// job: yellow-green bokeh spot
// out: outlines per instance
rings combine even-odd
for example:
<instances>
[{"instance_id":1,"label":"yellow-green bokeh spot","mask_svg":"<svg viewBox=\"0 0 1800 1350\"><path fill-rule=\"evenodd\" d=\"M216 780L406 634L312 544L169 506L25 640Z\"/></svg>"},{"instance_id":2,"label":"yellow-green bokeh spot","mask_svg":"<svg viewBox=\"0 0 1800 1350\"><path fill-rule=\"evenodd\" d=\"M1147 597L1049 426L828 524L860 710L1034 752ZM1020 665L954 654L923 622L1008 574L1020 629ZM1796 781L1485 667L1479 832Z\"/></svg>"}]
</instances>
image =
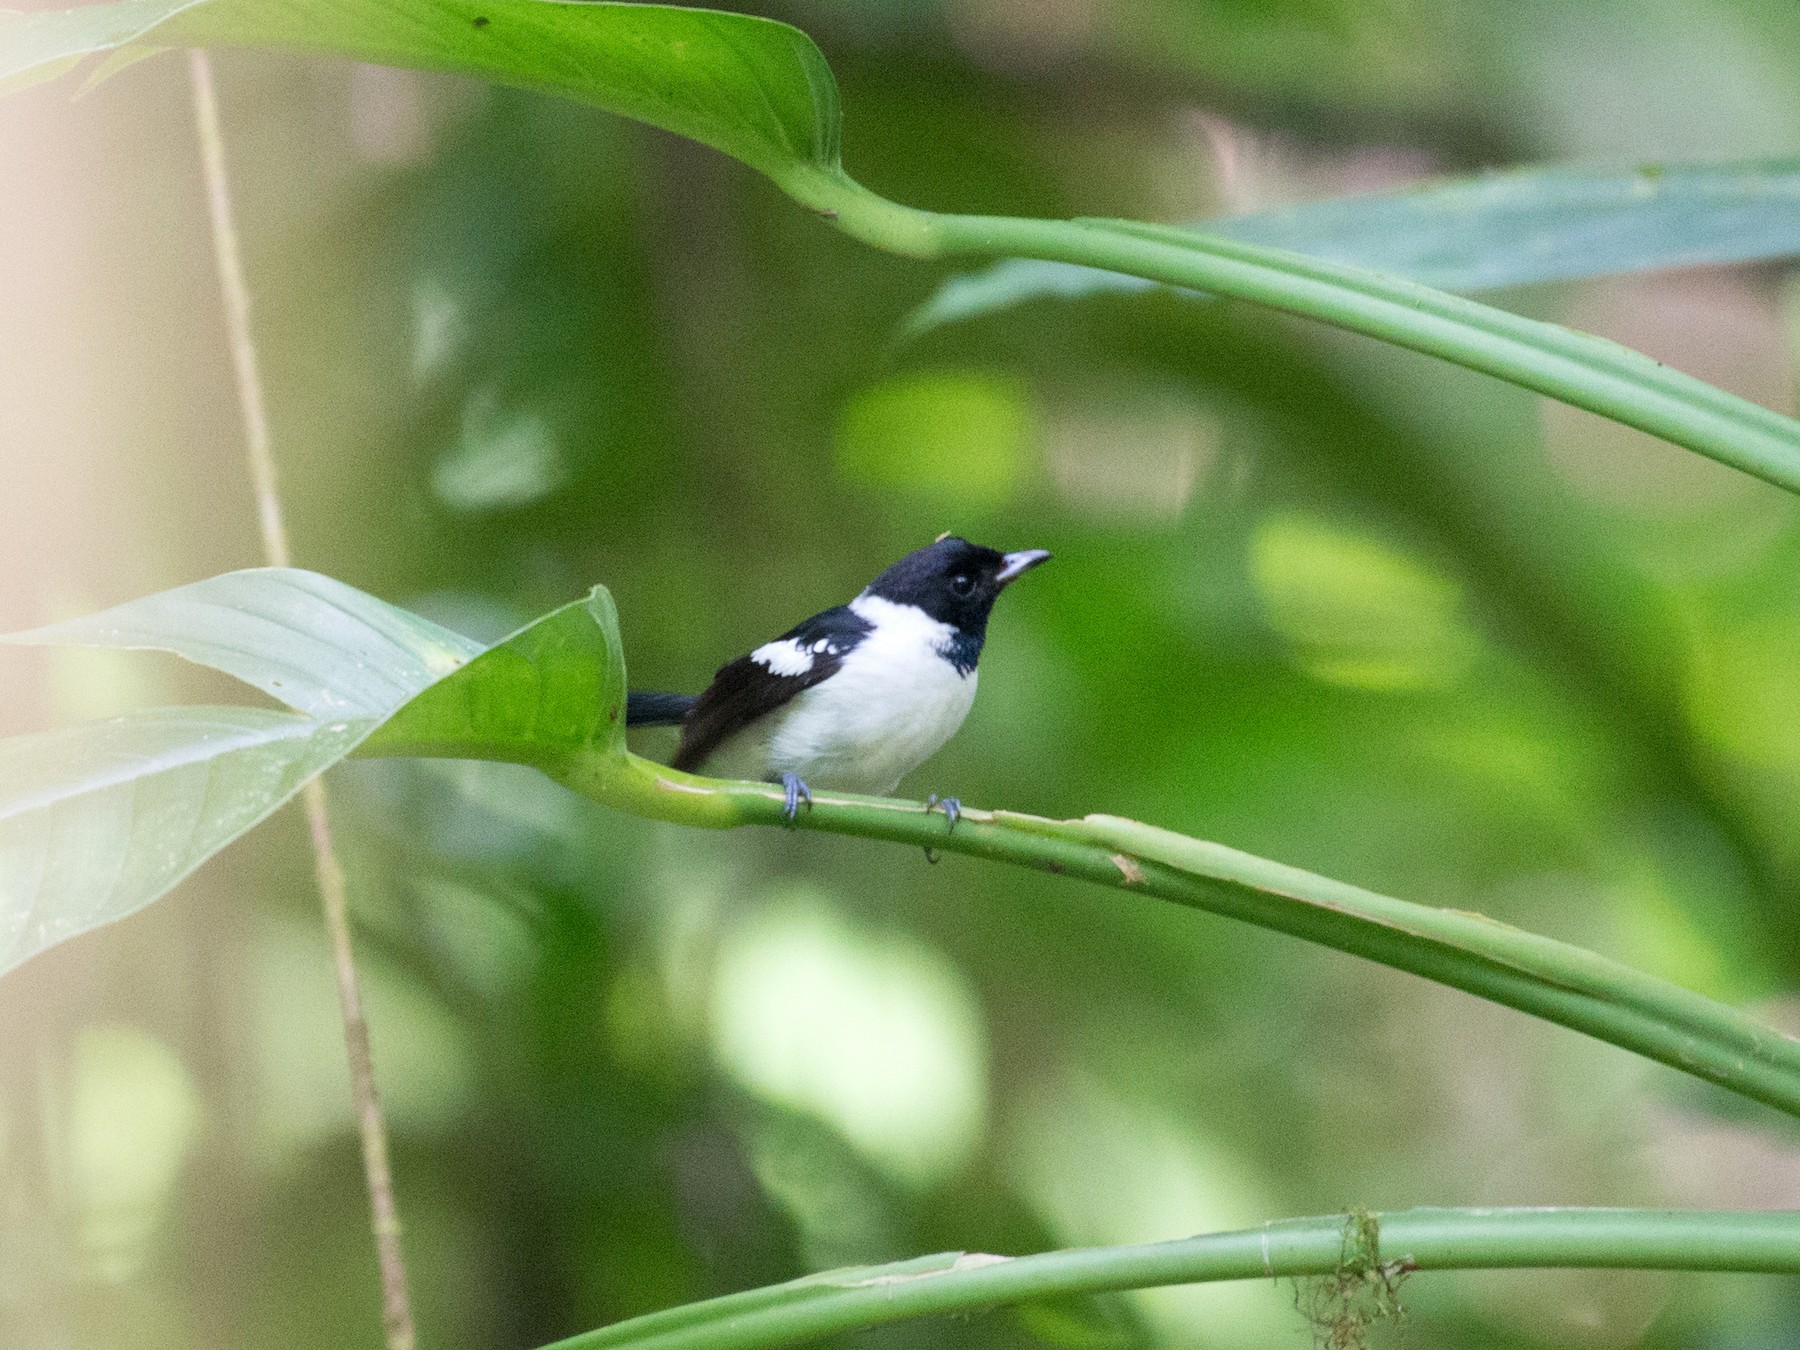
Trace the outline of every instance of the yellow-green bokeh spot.
<instances>
[{"instance_id":1,"label":"yellow-green bokeh spot","mask_svg":"<svg viewBox=\"0 0 1800 1350\"><path fill-rule=\"evenodd\" d=\"M1024 381L998 373L967 370L913 372L876 384L853 397L842 411L836 431L836 463L847 479L888 491L904 492L934 502L953 503L964 512L1002 506L1014 497L1040 440L1040 423Z\"/></svg>"},{"instance_id":2,"label":"yellow-green bokeh spot","mask_svg":"<svg viewBox=\"0 0 1800 1350\"><path fill-rule=\"evenodd\" d=\"M1392 545L1298 512L1268 516L1256 529L1251 546L1251 573L1267 623L1291 645L1296 665L1312 677L1331 683L1373 690L1424 691L1448 689L1463 679L1479 656L1482 641L1466 617L1463 597L1456 582Z\"/></svg>"},{"instance_id":3,"label":"yellow-green bokeh spot","mask_svg":"<svg viewBox=\"0 0 1800 1350\"><path fill-rule=\"evenodd\" d=\"M798 887L740 925L722 946L710 999L714 1052L727 1072L756 1097L826 1123L890 1181L920 1189L943 1182L967 1161L983 1137L987 1107L985 1028L977 998L952 962L917 939L851 924L818 892Z\"/></svg>"},{"instance_id":4,"label":"yellow-green bokeh spot","mask_svg":"<svg viewBox=\"0 0 1800 1350\"><path fill-rule=\"evenodd\" d=\"M70 1209L80 1260L90 1275L111 1284L130 1280L150 1255L157 1230L166 1222L183 1164L200 1128L201 1102L197 1086L174 1050L138 1028L119 1022L84 1026L74 1039L59 1117L53 1116L61 1165L57 1179Z\"/></svg>"},{"instance_id":5,"label":"yellow-green bokeh spot","mask_svg":"<svg viewBox=\"0 0 1800 1350\"><path fill-rule=\"evenodd\" d=\"M1800 669L1800 639L1787 616L1777 616L1725 631L1710 632L1693 644L1693 659L1686 692L1689 715L1703 738L1742 764L1790 781L1800 776L1800 701L1795 694L1795 672Z\"/></svg>"}]
</instances>

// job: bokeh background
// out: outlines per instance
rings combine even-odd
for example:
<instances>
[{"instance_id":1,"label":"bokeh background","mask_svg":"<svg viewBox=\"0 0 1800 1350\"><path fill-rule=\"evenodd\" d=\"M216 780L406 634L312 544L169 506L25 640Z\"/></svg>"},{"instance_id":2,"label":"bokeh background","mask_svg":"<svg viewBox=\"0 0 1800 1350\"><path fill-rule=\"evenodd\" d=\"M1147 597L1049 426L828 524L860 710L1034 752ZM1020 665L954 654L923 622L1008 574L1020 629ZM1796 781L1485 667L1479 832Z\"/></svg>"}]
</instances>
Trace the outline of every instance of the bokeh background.
<instances>
[{"instance_id":1,"label":"bokeh background","mask_svg":"<svg viewBox=\"0 0 1800 1350\"><path fill-rule=\"evenodd\" d=\"M448 78L234 52L217 60L287 502L300 561L488 639L602 581L616 594L636 685L698 689L717 663L856 590L886 562L944 530L1058 555L1000 605L970 723L908 786L1044 814L1125 813L1418 900L1478 910L1601 950L1793 1026L1800 973L1800 511L1791 497L1680 450L1432 361L1240 305L1155 295L1037 303L906 341L903 320L950 272L862 249L713 153L579 107ZM1429 1204L1800 1205L1800 1135L1616 1050L1382 968L1153 902L963 860L816 836L700 835L607 813L520 769L368 763L333 774L424 1347L528 1347L618 1318L833 1266L954 1248L1001 1252L1175 1237L1297 1214ZM952 210L1184 220L1528 161L1598 164L1800 155L1800 33L1785 2L1624 0L799 0L766 8L816 36L842 81L851 172L900 201ZM11 1350L378 1346L377 1284L327 956L299 817L286 811L141 916L53 951L0 983L0 1342ZM0 104L0 629L22 628L259 561L204 218L183 62L161 58L80 97L69 80ZM1800 1288L1778 1279L1523 1273L1414 1278L1404 1345L1773 1348L1800 1336ZM1609 336L1791 413L1795 303L1782 268L1762 265L1506 292L1500 303ZM1307 1346L1312 1333L1284 1285L1063 1302L872 1332L859 1346ZM244 696L155 656L13 651L0 660L0 731L10 734L156 703Z\"/></svg>"}]
</instances>

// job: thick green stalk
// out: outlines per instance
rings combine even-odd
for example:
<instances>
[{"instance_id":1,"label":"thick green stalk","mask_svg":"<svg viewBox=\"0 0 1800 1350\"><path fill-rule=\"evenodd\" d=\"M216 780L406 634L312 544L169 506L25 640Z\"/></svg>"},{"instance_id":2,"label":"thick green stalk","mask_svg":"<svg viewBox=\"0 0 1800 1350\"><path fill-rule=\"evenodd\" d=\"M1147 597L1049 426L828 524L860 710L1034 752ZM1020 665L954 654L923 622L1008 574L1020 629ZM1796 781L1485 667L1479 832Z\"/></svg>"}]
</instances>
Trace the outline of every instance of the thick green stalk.
<instances>
[{"instance_id":1,"label":"thick green stalk","mask_svg":"<svg viewBox=\"0 0 1800 1350\"><path fill-rule=\"evenodd\" d=\"M1620 345L1366 269L1206 234L1126 221L1033 219L935 214L899 206L840 176L808 171L782 182L791 195L856 238L896 253L920 258L1013 257L1078 264L1246 300L1365 334L1492 375L1648 432L1792 491L1800 491L1800 422L1725 392Z\"/></svg>"},{"instance_id":2,"label":"thick green stalk","mask_svg":"<svg viewBox=\"0 0 1800 1350\"><path fill-rule=\"evenodd\" d=\"M1426 1209L1367 1216L1286 1220L1250 1230L1147 1245L1059 1251L1017 1258L947 1253L884 1266L842 1270L654 1314L561 1340L545 1350L762 1350L925 1315L967 1312L1030 1299L1188 1283L1346 1274L1386 1283L1412 1271L1528 1267L1613 1268L1800 1274L1800 1214L1789 1212L1729 1212L1595 1209Z\"/></svg>"},{"instance_id":3,"label":"thick green stalk","mask_svg":"<svg viewBox=\"0 0 1800 1350\"><path fill-rule=\"evenodd\" d=\"M1575 1029L1800 1117L1800 1042L1724 1005L1596 954L1477 915L1398 900L1227 848L1113 816L1057 821L1015 813L967 809L953 831L944 816L898 800L818 792L796 822L802 827L952 851L1071 876L1155 897L1280 931L1402 969ZM784 824L781 793L771 786L696 778L636 757L596 750L561 756L543 766L564 784L595 799L642 816L702 827Z\"/></svg>"}]
</instances>

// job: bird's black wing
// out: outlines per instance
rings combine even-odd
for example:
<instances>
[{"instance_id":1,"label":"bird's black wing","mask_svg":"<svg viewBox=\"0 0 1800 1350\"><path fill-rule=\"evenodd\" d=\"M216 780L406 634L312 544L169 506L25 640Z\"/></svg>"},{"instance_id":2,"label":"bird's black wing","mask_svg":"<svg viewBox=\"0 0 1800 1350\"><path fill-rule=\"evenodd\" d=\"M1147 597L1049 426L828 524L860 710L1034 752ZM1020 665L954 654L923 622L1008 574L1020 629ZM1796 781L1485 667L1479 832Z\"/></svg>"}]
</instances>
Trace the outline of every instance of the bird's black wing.
<instances>
[{"instance_id":1,"label":"bird's black wing","mask_svg":"<svg viewBox=\"0 0 1800 1350\"><path fill-rule=\"evenodd\" d=\"M840 668L844 657L870 633L872 625L844 605L816 614L774 641L720 668L683 723L682 739L670 765L682 771L695 771L725 740L754 721L779 709L802 691L826 679Z\"/></svg>"}]
</instances>

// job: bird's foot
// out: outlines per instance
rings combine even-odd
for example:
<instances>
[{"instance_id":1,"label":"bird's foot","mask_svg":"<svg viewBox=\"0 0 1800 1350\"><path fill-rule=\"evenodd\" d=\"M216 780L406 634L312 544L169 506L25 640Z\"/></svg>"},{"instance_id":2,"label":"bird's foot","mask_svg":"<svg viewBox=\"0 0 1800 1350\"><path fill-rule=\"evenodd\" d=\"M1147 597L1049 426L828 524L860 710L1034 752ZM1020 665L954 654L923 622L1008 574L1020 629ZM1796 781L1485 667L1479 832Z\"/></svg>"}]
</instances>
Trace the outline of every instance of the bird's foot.
<instances>
[{"instance_id":1,"label":"bird's foot","mask_svg":"<svg viewBox=\"0 0 1800 1350\"><path fill-rule=\"evenodd\" d=\"M927 814L936 809L942 809L948 822L948 828L953 831L961 813L960 801L953 797L941 798L933 792L928 798L925 804L925 810ZM927 845L924 850L927 863L936 864L939 860L936 851Z\"/></svg>"},{"instance_id":2,"label":"bird's foot","mask_svg":"<svg viewBox=\"0 0 1800 1350\"><path fill-rule=\"evenodd\" d=\"M790 771L782 773L781 780L785 793L784 817L790 829L796 826L799 805L802 800L810 810L813 804L811 794L807 784L794 773Z\"/></svg>"}]
</instances>

